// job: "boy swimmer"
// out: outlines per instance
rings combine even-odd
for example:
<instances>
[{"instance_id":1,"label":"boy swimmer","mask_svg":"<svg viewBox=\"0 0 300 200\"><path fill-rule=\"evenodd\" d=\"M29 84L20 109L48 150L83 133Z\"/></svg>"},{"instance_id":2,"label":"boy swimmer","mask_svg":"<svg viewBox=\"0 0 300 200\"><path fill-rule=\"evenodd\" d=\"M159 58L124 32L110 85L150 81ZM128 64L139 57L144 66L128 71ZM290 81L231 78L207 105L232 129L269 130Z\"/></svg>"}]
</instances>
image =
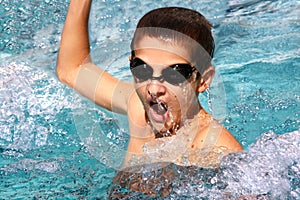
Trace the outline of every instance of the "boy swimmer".
<instances>
[{"instance_id":1,"label":"boy swimmer","mask_svg":"<svg viewBox=\"0 0 300 200\"><path fill-rule=\"evenodd\" d=\"M198 99L198 94L203 92L209 87L214 75L214 69L211 64L214 48L214 43L211 31L211 24L199 13L189 9L172 7L153 10L140 19L131 44L131 53L129 57L130 69L133 76L133 83L121 81L94 65L89 55L90 51L88 32L88 20L92 0L71 0L62 35L60 48L57 63L57 75L60 81L66 84L105 109L118 113L127 114L129 123L130 137L125 163L129 163L154 149L164 140L172 141L177 138L175 147L169 148L168 155L156 154L155 159L149 159L153 162L165 161L183 165L191 165L202 166L200 154L194 153L209 146L213 148L219 148L227 153L241 151L242 147L233 135L207 113L202 107Z\"/></svg>"}]
</instances>

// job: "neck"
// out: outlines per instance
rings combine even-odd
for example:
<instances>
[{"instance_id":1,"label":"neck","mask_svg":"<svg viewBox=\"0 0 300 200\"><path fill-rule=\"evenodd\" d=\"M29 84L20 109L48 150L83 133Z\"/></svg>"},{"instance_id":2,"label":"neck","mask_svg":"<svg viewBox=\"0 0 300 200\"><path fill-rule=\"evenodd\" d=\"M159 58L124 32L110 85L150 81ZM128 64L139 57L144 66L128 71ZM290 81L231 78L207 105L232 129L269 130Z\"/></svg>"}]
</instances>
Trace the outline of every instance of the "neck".
<instances>
[{"instance_id":1,"label":"neck","mask_svg":"<svg viewBox=\"0 0 300 200\"><path fill-rule=\"evenodd\" d=\"M163 130L157 130L153 125L149 119L146 112L145 111L145 116L147 124L150 126L153 131L155 135L155 138L170 137L174 135L176 135L177 130L180 128L180 125L179 125L175 123L174 123L170 129L162 131Z\"/></svg>"}]
</instances>

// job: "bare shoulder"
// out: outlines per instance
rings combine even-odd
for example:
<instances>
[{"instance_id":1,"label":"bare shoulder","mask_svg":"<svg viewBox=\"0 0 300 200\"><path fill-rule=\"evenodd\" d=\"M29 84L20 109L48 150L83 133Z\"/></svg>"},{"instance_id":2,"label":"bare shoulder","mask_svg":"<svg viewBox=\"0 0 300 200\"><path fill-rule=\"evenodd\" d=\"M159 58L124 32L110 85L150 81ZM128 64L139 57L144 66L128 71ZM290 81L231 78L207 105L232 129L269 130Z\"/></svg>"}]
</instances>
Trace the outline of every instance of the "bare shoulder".
<instances>
[{"instance_id":1,"label":"bare shoulder","mask_svg":"<svg viewBox=\"0 0 300 200\"><path fill-rule=\"evenodd\" d=\"M222 131L218 140L216 144L216 146L222 146L229 150L227 151L230 152L235 152L242 151L243 149L242 145L238 142L236 138L226 129L223 127L222 126Z\"/></svg>"},{"instance_id":2,"label":"bare shoulder","mask_svg":"<svg viewBox=\"0 0 300 200\"><path fill-rule=\"evenodd\" d=\"M205 111L203 111L199 121L200 121L197 128L198 129L197 133L194 138L194 142L193 143L192 148L203 148L209 146L224 147L229 152L235 152L243 150L243 148L241 145L233 135L221 124L216 120L212 118L212 116Z\"/></svg>"}]
</instances>

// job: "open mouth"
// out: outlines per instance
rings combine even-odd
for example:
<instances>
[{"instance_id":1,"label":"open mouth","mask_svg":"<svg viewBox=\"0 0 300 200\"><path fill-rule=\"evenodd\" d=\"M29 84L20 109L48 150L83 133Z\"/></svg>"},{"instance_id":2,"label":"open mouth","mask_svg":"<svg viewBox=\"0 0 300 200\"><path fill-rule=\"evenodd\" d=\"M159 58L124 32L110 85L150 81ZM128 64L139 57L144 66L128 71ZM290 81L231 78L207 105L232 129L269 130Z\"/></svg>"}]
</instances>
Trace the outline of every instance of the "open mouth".
<instances>
[{"instance_id":1,"label":"open mouth","mask_svg":"<svg viewBox=\"0 0 300 200\"><path fill-rule=\"evenodd\" d=\"M164 102L160 101L154 102L156 101L151 101L150 103L150 107L158 114L162 115L166 113L168 109L166 104Z\"/></svg>"},{"instance_id":2,"label":"open mouth","mask_svg":"<svg viewBox=\"0 0 300 200\"><path fill-rule=\"evenodd\" d=\"M150 104L150 114L152 118L153 119L158 122L165 122L165 121L167 118L168 108L167 104L157 99L155 101L151 101Z\"/></svg>"}]
</instances>

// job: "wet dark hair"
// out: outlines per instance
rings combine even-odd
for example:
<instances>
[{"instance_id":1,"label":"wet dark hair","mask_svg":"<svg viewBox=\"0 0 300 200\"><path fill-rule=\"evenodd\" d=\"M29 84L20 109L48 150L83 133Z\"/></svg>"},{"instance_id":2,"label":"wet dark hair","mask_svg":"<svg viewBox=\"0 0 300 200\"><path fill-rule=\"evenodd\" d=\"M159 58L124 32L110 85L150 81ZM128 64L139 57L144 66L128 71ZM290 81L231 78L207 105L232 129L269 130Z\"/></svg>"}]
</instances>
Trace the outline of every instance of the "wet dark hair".
<instances>
[{"instance_id":1,"label":"wet dark hair","mask_svg":"<svg viewBox=\"0 0 300 200\"><path fill-rule=\"evenodd\" d=\"M214 41L211 30L212 26L206 19L203 15L198 12L194 10L178 7L165 7L153 10L144 15L140 20L137 25L137 30L142 28L146 28L141 34L136 31L133 39L131 44L131 48L134 54L134 45L144 36L148 36L157 38L161 38L172 39L172 42L176 41L182 44L187 40L183 37L178 36L178 31L182 35L187 36L198 43L206 52L210 58L209 63L211 58L213 57L214 49ZM172 30L166 34L165 30Z\"/></svg>"}]
</instances>

